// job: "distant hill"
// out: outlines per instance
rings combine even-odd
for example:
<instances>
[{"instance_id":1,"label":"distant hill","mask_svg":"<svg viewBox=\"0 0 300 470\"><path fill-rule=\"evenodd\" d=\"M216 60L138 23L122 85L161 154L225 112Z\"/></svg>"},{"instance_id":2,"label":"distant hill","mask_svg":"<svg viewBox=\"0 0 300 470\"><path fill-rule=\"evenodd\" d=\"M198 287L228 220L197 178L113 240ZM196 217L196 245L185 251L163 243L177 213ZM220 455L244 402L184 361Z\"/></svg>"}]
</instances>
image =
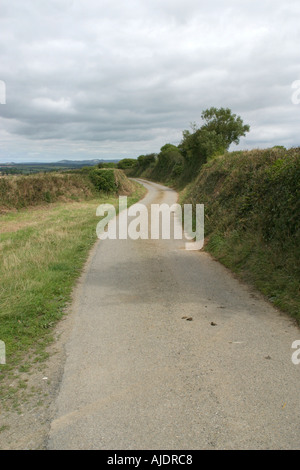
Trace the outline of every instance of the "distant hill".
<instances>
[{"instance_id":1,"label":"distant hill","mask_svg":"<svg viewBox=\"0 0 300 470\"><path fill-rule=\"evenodd\" d=\"M108 162L112 163L116 163L120 160L118 159L110 160L98 159L95 159L91 160L76 161L70 160L62 160L55 163L53 164L56 165L60 165L67 166L65 165L78 166L93 166L98 164L99 163L108 163Z\"/></svg>"},{"instance_id":2,"label":"distant hill","mask_svg":"<svg viewBox=\"0 0 300 470\"><path fill-rule=\"evenodd\" d=\"M57 162L32 162L16 163L12 162L0 164L0 175L14 175L21 174L25 175L43 172L43 173L47 172L60 171L77 170L83 167L91 167L95 166L100 163L116 163L120 160L116 159L114 160L96 159L91 160L84 160L80 161L68 160L61 160Z\"/></svg>"}]
</instances>

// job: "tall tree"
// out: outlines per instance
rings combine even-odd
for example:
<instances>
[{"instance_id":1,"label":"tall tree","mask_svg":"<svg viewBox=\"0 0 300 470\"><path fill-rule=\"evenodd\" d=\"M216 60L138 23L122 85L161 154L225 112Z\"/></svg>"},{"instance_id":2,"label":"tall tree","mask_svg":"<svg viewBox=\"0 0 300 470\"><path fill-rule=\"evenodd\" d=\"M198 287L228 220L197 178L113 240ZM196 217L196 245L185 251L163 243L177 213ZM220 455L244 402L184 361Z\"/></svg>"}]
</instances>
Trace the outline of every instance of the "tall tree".
<instances>
[{"instance_id":1,"label":"tall tree","mask_svg":"<svg viewBox=\"0 0 300 470\"><path fill-rule=\"evenodd\" d=\"M202 112L201 118L205 123L201 128L211 132L215 131L217 135L221 137L225 150L229 148L230 144L233 143L238 144L240 140L240 137L245 136L250 129L250 125L244 125L241 117L231 113L233 112L228 108L218 108L212 107Z\"/></svg>"},{"instance_id":2,"label":"tall tree","mask_svg":"<svg viewBox=\"0 0 300 470\"><path fill-rule=\"evenodd\" d=\"M199 129L195 123L191 124L192 132L187 130L183 131L183 138L179 146L180 151L187 161L192 161L200 165L206 162L209 157L217 154L221 154L228 149L231 143L239 143L240 137L245 135L250 129L249 125L244 125L240 116L236 116L229 108L218 108L212 107L202 112L201 117L204 123Z\"/></svg>"}]
</instances>

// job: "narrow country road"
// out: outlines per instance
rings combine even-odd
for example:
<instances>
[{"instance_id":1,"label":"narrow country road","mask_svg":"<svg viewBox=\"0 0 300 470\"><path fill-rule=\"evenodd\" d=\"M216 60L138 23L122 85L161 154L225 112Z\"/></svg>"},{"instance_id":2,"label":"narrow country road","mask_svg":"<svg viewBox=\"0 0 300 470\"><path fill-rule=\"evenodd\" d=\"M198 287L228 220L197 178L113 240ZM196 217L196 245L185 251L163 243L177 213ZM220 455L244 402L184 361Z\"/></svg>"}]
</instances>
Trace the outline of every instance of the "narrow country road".
<instances>
[{"instance_id":1,"label":"narrow country road","mask_svg":"<svg viewBox=\"0 0 300 470\"><path fill-rule=\"evenodd\" d=\"M57 399L57 413L52 423L48 443L48 449L165 449L300 449L300 365L293 365L291 344L300 337L300 331L291 320L277 311L256 292L241 283L225 268L204 252L184 250L184 240L128 240L98 240L92 252L88 266L77 288L72 313L72 328L66 347L66 359L62 381ZM153 203L174 203L177 199L177 193L158 184L143 182L149 192L142 202L148 207Z\"/></svg>"}]
</instances>

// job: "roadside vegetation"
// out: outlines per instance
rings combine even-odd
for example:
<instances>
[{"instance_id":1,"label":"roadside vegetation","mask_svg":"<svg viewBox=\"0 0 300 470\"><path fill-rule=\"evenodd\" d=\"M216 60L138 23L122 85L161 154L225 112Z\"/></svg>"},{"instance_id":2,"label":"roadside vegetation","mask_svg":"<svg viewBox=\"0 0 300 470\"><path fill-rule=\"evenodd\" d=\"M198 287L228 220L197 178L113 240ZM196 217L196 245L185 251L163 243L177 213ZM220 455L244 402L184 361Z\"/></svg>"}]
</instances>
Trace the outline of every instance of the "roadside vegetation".
<instances>
[{"instance_id":1,"label":"roadside vegetation","mask_svg":"<svg viewBox=\"0 0 300 470\"><path fill-rule=\"evenodd\" d=\"M114 204L118 210L118 194L126 194L130 205L138 201L145 193L145 189L139 185L128 180L120 170L113 170L113 179L109 176L109 181L114 181L113 190L96 187L86 175L36 175L32 177L12 177L9 195L1 196L1 208L5 207L8 212L0 214L0 338L6 344L6 365L0 365L0 395L3 406L26 389L26 383L18 384L18 374L30 369L31 365L46 358L45 348L52 340L53 327L62 316L69 301L76 280L79 276L91 248L97 239L96 228L99 219L96 215L96 210L99 204L104 203ZM47 188L54 203L44 199L43 193ZM56 197L58 190L62 192L64 183L66 189L65 193ZM17 207L30 207L17 210L12 210L14 202ZM41 190L37 191L32 185L38 183ZM16 181L15 178L26 178L26 186L23 180ZM13 195L12 187L16 189L17 194ZM91 169L98 175L99 169ZM25 191L22 197L20 187ZM41 198L32 195L42 194ZM100 170L104 173L111 170ZM6 385L10 379L10 387Z\"/></svg>"},{"instance_id":2,"label":"roadside vegetation","mask_svg":"<svg viewBox=\"0 0 300 470\"><path fill-rule=\"evenodd\" d=\"M180 145L165 144L158 154L141 155L135 162L130 160L126 164L125 174L132 176L138 176L172 186L180 191L180 203L205 204L205 249L240 277L256 287L276 306L300 321L300 148L286 150L283 146L260 150L229 152L228 148L233 143L237 143L250 129L242 120L228 109L212 108L201 113L203 124L200 128L195 124L191 124L191 131L185 130Z\"/></svg>"}]
</instances>

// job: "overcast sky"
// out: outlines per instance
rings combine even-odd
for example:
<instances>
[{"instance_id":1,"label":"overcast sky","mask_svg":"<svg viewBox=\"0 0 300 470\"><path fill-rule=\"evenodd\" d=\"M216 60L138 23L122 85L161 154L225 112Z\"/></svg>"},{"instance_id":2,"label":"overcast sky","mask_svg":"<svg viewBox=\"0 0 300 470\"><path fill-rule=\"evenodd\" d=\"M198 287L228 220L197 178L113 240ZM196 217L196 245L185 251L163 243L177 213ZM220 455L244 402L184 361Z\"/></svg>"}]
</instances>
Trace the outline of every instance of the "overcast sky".
<instances>
[{"instance_id":1,"label":"overcast sky","mask_svg":"<svg viewBox=\"0 0 300 470\"><path fill-rule=\"evenodd\" d=\"M292 96L298 92L291 85L300 78L300 0L210 0L32 0L0 0L0 79L6 86L6 104L0 104L0 162L45 161L135 157L147 153L158 152L165 143L179 144L184 129L189 129L191 121L201 125L201 112L210 107L228 107L251 126L250 133L242 139L238 148L262 148L275 145L300 146L300 104L293 103Z\"/></svg>"}]
</instances>

